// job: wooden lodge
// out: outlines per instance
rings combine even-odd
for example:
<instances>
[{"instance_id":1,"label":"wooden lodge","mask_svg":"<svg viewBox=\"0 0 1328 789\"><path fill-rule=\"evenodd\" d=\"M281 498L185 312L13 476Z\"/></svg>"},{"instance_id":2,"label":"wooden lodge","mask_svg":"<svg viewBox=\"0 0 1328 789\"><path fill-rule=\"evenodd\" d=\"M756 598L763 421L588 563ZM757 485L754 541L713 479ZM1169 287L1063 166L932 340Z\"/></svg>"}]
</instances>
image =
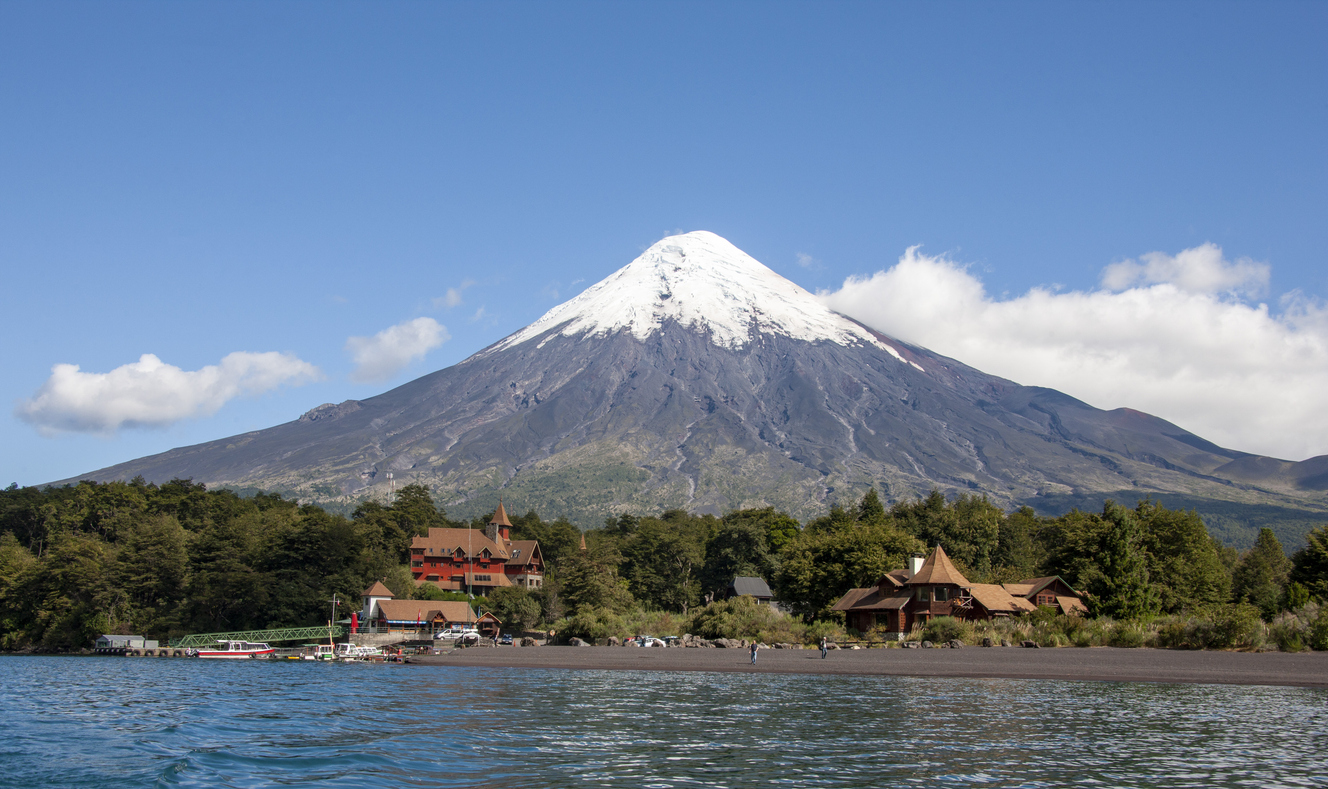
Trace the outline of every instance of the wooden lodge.
<instances>
[{"instance_id":1,"label":"wooden lodge","mask_svg":"<svg viewBox=\"0 0 1328 789\"><path fill-rule=\"evenodd\" d=\"M1042 605L1054 607L1063 613L1077 615L1086 610L1078 594L1058 577L1031 579L1015 584L973 584L957 569L941 547L937 547L925 560L914 556L908 568L891 571L881 578L874 587L850 589L831 609L845 613L847 627L862 632L881 628L898 638L938 616L949 616L969 620L987 620L1018 615L1036 610Z\"/></svg>"}]
</instances>

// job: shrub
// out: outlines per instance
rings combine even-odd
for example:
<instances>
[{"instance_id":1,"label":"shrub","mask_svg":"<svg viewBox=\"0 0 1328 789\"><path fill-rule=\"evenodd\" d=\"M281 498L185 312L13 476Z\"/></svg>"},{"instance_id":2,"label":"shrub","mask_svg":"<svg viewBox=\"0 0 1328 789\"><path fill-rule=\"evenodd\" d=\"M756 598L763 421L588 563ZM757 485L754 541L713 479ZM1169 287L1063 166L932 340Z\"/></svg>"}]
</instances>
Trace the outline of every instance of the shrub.
<instances>
[{"instance_id":1,"label":"shrub","mask_svg":"<svg viewBox=\"0 0 1328 789\"><path fill-rule=\"evenodd\" d=\"M1146 636L1142 628L1134 624L1126 622L1121 622L1111 631L1110 640L1111 646L1126 648L1138 648L1144 646L1146 640Z\"/></svg>"},{"instance_id":2,"label":"shrub","mask_svg":"<svg viewBox=\"0 0 1328 789\"><path fill-rule=\"evenodd\" d=\"M1323 607L1309 626L1308 641L1310 648L1320 651L1328 651L1328 607Z\"/></svg>"},{"instance_id":3,"label":"shrub","mask_svg":"<svg viewBox=\"0 0 1328 789\"><path fill-rule=\"evenodd\" d=\"M602 643L612 636L629 636L630 632L622 617L605 608L586 607L575 615L559 621L554 627L560 639L580 638L594 644Z\"/></svg>"},{"instance_id":4,"label":"shrub","mask_svg":"<svg viewBox=\"0 0 1328 789\"><path fill-rule=\"evenodd\" d=\"M1210 620L1203 646L1207 648L1226 649L1241 647L1258 647L1262 641L1263 625L1259 609L1247 602L1237 605L1224 607Z\"/></svg>"},{"instance_id":5,"label":"shrub","mask_svg":"<svg viewBox=\"0 0 1328 789\"><path fill-rule=\"evenodd\" d=\"M963 621L947 616L941 616L932 619L926 623L921 632L921 639L931 641L935 643L944 643L953 640L963 640L972 633L972 627Z\"/></svg>"}]
</instances>

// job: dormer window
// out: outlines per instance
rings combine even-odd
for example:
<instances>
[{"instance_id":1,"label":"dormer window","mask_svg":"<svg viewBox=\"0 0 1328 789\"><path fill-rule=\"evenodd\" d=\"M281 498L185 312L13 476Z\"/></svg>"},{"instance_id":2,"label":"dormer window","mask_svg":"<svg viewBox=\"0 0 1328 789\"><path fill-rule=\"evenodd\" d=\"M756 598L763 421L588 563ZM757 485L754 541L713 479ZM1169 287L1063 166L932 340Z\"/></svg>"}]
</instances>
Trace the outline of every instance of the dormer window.
<instances>
[{"instance_id":1,"label":"dormer window","mask_svg":"<svg viewBox=\"0 0 1328 789\"><path fill-rule=\"evenodd\" d=\"M519 558L521 551L521 549L514 549L512 553L512 558L514 559Z\"/></svg>"}]
</instances>

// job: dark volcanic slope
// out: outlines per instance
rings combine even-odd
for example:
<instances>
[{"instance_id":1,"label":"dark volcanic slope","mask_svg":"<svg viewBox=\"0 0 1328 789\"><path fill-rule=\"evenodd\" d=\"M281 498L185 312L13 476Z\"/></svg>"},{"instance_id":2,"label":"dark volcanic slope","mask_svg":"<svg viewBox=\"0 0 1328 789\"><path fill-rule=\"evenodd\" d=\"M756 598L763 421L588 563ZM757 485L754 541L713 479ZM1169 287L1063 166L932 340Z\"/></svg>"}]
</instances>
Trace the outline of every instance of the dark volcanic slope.
<instances>
[{"instance_id":1,"label":"dark volcanic slope","mask_svg":"<svg viewBox=\"0 0 1328 789\"><path fill-rule=\"evenodd\" d=\"M873 332L827 309L816 298L716 235L700 231L663 239L629 264L505 340L461 363L367 400L320 406L293 423L127 463L87 475L95 479L189 477L212 485L279 490L309 500L346 503L387 492L388 480L425 483L458 516L490 508L499 489L510 503L592 525L610 513L684 507L696 512L773 505L803 518L823 512L829 502L854 500L871 484L891 500L940 489L985 493L1001 504L1078 499L1097 493L1166 492L1202 499L1298 506L1322 501L1326 466L1320 460L1289 464L1224 450L1166 422L1132 410L1100 411L1054 391L1014 384Z\"/></svg>"},{"instance_id":2,"label":"dark volcanic slope","mask_svg":"<svg viewBox=\"0 0 1328 789\"><path fill-rule=\"evenodd\" d=\"M935 354L881 337L920 370L878 349L760 334L747 348L732 350L714 345L704 334L669 323L642 342L624 331L602 338L560 336L555 329L534 340L476 356L373 398L318 407L292 423L144 458L83 476L92 480L188 477L214 485L274 489L321 501L349 501L383 492L389 470L398 485L416 481L429 485L456 513L489 506L497 489L520 505L593 523L611 512L674 507L713 511L772 504L804 517L823 511L827 501L850 499L874 484L890 499L940 489L979 492L1007 504L1038 495L1138 489L1250 502L1270 500L1265 492L1229 481L1285 481L1290 473L1280 466L1252 479L1262 460L1215 446L1165 421L1128 409L1104 412L1052 390L1019 386Z\"/></svg>"}]
</instances>

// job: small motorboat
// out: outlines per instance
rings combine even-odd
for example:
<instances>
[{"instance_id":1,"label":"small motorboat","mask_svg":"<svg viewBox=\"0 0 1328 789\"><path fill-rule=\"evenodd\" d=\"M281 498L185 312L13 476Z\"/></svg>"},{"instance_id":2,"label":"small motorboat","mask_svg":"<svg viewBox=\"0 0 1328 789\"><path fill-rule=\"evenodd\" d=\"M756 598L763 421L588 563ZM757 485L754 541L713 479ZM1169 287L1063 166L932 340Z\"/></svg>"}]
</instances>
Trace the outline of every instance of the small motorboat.
<instances>
[{"instance_id":1,"label":"small motorboat","mask_svg":"<svg viewBox=\"0 0 1328 789\"><path fill-rule=\"evenodd\" d=\"M229 640L219 642L212 646L200 648L197 652L197 657L215 659L238 659L265 658L274 654L276 650L265 643Z\"/></svg>"}]
</instances>

